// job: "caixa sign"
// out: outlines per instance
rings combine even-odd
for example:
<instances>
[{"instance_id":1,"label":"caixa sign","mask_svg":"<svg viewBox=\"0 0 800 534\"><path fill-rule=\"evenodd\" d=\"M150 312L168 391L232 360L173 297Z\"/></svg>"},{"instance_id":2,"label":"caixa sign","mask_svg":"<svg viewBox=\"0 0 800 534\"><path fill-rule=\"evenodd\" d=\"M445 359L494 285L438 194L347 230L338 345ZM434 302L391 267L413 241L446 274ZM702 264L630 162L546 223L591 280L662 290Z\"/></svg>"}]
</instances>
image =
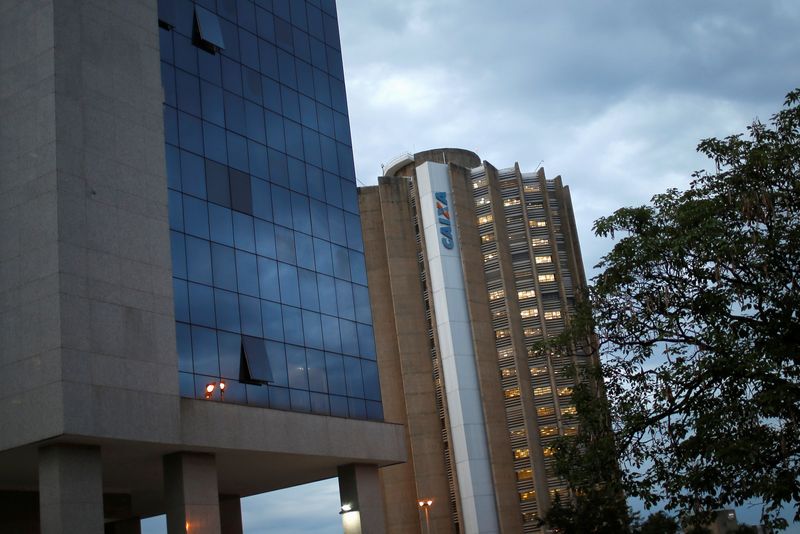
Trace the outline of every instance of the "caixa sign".
<instances>
[{"instance_id":1,"label":"caixa sign","mask_svg":"<svg viewBox=\"0 0 800 534\"><path fill-rule=\"evenodd\" d=\"M454 245L451 216L446 192L435 192L436 205L439 233L441 237L441 242L444 247L448 249L453 249Z\"/></svg>"}]
</instances>

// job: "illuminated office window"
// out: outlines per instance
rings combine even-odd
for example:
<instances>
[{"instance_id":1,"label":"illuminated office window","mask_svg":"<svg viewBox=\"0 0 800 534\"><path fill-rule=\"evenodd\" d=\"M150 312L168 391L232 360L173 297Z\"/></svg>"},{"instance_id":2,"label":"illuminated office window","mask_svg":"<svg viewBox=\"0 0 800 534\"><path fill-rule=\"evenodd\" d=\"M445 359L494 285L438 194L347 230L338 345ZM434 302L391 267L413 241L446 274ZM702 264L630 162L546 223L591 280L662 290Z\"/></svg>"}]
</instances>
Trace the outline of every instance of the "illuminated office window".
<instances>
[{"instance_id":1,"label":"illuminated office window","mask_svg":"<svg viewBox=\"0 0 800 534\"><path fill-rule=\"evenodd\" d=\"M547 226L547 222L542 220L530 220L528 225L532 228L542 228Z\"/></svg>"},{"instance_id":2,"label":"illuminated office window","mask_svg":"<svg viewBox=\"0 0 800 534\"><path fill-rule=\"evenodd\" d=\"M560 310L551 310L549 311L545 311L544 316L546 320L558 319L562 316Z\"/></svg>"},{"instance_id":3,"label":"illuminated office window","mask_svg":"<svg viewBox=\"0 0 800 534\"><path fill-rule=\"evenodd\" d=\"M478 225L488 224L489 223L493 222L493 218L492 214L488 214L488 215L479 216L477 219Z\"/></svg>"},{"instance_id":4,"label":"illuminated office window","mask_svg":"<svg viewBox=\"0 0 800 534\"><path fill-rule=\"evenodd\" d=\"M493 290L489 292L488 297L489 295L489 300L495 300L500 299L504 297L504 291L503 289L499 289L497 290Z\"/></svg>"},{"instance_id":5,"label":"illuminated office window","mask_svg":"<svg viewBox=\"0 0 800 534\"><path fill-rule=\"evenodd\" d=\"M549 255L544 255L540 256L535 256L534 260L536 264L547 264L552 263L552 257Z\"/></svg>"},{"instance_id":6,"label":"illuminated office window","mask_svg":"<svg viewBox=\"0 0 800 534\"><path fill-rule=\"evenodd\" d=\"M521 300L530 298L534 298L536 295L535 290L531 289L524 289L526 290L522 290L518 291L518 299Z\"/></svg>"},{"instance_id":7,"label":"illuminated office window","mask_svg":"<svg viewBox=\"0 0 800 534\"><path fill-rule=\"evenodd\" d=\"M543 238L532 238L531 241L531 245L535 247L540 246L548 246L549 244L549 239Z\"/></svg>"},{"instance_id":8,"label":"illuminated office window","mask_svg":"<svg viewBox=\"0 0 800 534\"><path fill-rule=\"evenodd\" d=\"M538 275L538 281L541 283L555 282L555 275L551 273L547 273L549 274L542 274Z\"/></svg>"},{"instance_id":9,"label":"illuminated office window","mask_svg":"<svg viewBox=\"0 0 800 534\"><path fill-rule=\"evenodd\" d=\"M504 391L504 395L506 399L508 399L515 398L520 396L520 391L518 387L514 387L514 388L505 389Z\"/></svg>"},{"instance_id":10,"label":"illuminated office window","mask_svg":"<svg viewBox=\"0 0 800 534\"><path fill-rule=\"evenodd\" d=\"M520 310L520 316L523 318L539 317L539 312L538 308L526 308Z\"/></svg>"},{"instance_id":11,"label":"illuminated office window","mask_svg":"<svg viewBox=\"0 0 800 534\"><path fill-rule=\"evenodd\" d=\"M533 391L535 396L542 396L549 395L553 392L552 391L550 386L546 386L542 387L536 387Z\"/></svg>"}]
</instances>

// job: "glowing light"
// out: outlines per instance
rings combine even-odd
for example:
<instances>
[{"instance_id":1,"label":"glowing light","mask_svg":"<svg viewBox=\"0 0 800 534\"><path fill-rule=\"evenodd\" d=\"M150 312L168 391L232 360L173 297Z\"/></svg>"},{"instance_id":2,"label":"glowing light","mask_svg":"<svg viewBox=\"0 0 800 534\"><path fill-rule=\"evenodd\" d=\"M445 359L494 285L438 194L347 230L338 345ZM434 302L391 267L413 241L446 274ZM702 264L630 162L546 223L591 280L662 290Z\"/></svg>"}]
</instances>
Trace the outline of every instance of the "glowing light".
<instances>
[{"instance_id":1,"label":"glowing light","mask_svg":"<svg viewBox=\"0 0 800 534\"><path fill-rule=\"evenodd\" d=\"M418 504L420 508L430 507L432 505L433 501L432 499L422 499L418 501Z\"/></svg>"},{"instance_id":2,"label":"glowing light","mask_svg":"<svg viewBox=\"0 0 800 534\"><path fill-rule=\"evenodd\" d=\"M350 504L345 504L341 506L341 512L344 513L352 511L352 505Z\"/></svg>"}]
</instances>

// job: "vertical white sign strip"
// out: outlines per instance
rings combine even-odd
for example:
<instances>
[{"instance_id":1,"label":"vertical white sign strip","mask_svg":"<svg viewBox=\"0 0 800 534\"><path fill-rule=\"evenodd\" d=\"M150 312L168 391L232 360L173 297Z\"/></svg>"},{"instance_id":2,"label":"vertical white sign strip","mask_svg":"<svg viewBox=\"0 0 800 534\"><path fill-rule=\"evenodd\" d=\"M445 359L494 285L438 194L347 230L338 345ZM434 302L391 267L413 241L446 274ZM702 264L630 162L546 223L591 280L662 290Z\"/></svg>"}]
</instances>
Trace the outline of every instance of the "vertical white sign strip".
<instances>
[{"instance_id":1,"label":"vertical white sign strip","mask_svg":"<svg viewBox=\"0 0 800 534\"><path fill-rule=\"evenodd\" d=\"M423 230L425 237L432 296L439 342L439 353L445 385L450 423L450 439L458 482L465 530L467 534L490 534L499 532L498 521L476 364L460 253L456 232L448 166L429 162L417 167L417 174Z\"/></svg>"}]
</instances>

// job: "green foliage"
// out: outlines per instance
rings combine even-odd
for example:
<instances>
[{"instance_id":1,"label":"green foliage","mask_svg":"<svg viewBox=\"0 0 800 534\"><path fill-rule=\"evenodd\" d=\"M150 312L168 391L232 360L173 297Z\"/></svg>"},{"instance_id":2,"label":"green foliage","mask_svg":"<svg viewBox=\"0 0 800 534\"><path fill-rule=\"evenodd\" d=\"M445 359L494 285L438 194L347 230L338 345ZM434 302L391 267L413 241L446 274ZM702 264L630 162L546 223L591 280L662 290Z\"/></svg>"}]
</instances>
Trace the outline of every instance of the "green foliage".
<instances>
[{"instance_id":1,"label":"green foliage","mask_svg":"<svg viewBox=\"0 0 800 534\"><path fill-rule=\"evenodd\" d=\"M703 532L717 510L755 500L762 502L762 523L780 529L787 525L777 514L787 505L800 521L800 222L800 89L788 94L784 109L773 117L769 126L755 121L746 134L702 141L697 148L715 163L714 173L698 172L687 191L673 189L654 197L648 206L621 209L594 224L597 236L621 237L601 262L587 298L566 333L531 350L602 352L605 360L602 369L572 369L585 379L573 394L580 431L577 436L557 440L555 471L568 482L573 499L557 499L544 521L562 533L630 532L631 515L623 495L638 497L648 506L662 504L680 516L690 532ZM656 513L640 527L674 532Z\"/></svg>"},{"instance_id":2,"label":"green foliage","mask_svg":"<svg viewBox=\"0 0 800 534\"><path fill-rule=\"evenodd\" d=\"M604 371L611 420L624 471L622 479L627 494L701 520L712 510L755 499L763 503L764 520L775 527L786 527L776 514L787 504L800 521L800 260L800 89L788 94L785 107L767 125L754 121L746 134L702 141L697 148L715 163L715 172L698 172L687 191L673 189L654 197L650 205L623 209L594 223L597 236L619 237L612 251L602 259L590 290L592 313L579 324L594 326L606 356Z\"/></svg>"}]
</instances>

